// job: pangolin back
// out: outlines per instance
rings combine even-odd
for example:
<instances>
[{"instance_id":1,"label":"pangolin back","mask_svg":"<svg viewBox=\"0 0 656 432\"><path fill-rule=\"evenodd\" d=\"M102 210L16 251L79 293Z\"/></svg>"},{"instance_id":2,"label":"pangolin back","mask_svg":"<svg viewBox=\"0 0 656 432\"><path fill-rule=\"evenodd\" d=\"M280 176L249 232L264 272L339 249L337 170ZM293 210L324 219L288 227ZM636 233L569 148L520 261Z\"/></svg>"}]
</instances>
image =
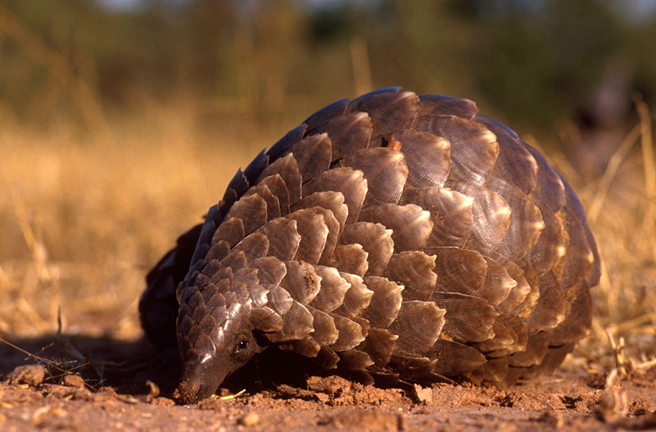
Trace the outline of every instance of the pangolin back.
<instances>
[{"instance_id":1,"label":"pangolin back","mask_svg":"<svg viewBox=\"0 0 656 432\"><path fill-rule=\"evenodd\" d=\"M591 327L591 288L598 284L600 270L597 250L580 202L568 184L539 153L502 124L479 114L473 101L436 95L422 95L391 88L336 102L316 112L233 177L222 200L210 209L202 227L190 230L148 276L149 285L139 305L146 336L162 346L175 341L174 321L177 316L177 340L185 369L180 389L183 401L189 402L213 393L225 376L248 360L251 354L234 360L244 342L225 348L226 335L244 330L258 333L258 352L270 345L314 359L326 369L342 368L366 377L389 376L424 382L453 377L505 386L543 371L553 371ZM206 360L224 350L233 364L202 392L197 387L215 373L211 368L196 376Z\"/></svg>"}]
</instances>

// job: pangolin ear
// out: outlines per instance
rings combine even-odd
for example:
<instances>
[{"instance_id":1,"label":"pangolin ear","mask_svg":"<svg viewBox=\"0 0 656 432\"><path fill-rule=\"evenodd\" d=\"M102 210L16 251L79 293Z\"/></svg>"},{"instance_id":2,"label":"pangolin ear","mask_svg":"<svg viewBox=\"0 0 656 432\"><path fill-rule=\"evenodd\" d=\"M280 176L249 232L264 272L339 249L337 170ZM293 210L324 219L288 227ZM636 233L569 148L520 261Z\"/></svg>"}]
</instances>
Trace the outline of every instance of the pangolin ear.
<instances>
[{"instance_id":1,"label":"pangolin ear","mask_svg":"<svg viewBox=\"0 0 656 432\"><path fill-rule=\"evenodd\" d=\"M262 307L258 308L253 308L250 315L250 321L253 329L265 332L274 332L282 330L283 324L282 318L278 314L268 307Z\"/></svg>"}]
</instances>

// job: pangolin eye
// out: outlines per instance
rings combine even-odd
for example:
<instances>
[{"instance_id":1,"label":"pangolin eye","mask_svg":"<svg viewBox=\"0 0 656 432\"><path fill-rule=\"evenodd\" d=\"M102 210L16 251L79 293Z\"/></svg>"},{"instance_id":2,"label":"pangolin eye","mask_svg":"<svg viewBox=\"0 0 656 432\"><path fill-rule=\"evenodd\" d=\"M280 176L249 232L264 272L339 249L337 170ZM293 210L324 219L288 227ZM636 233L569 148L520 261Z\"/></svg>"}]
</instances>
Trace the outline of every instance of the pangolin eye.
<instances>
[{"instance_id":1,"label":"pangolin eye","mask_svg":"<svg viewBox=\"0 0 656 432\"><path fill-rule=\"evenodd\" d=\"M249 341L245 340L240 340L236 345L234 351L237 353L245 350L248 349L249 345Z\"/></svg>"}]
</instances>

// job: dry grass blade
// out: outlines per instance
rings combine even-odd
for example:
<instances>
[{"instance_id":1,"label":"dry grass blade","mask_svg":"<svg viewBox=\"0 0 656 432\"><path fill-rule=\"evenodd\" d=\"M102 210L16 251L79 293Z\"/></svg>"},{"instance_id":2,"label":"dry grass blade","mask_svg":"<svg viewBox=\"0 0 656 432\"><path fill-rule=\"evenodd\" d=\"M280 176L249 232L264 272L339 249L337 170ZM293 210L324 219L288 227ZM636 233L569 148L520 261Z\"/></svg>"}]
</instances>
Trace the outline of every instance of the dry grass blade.
<instances>
[{"instance_id":1,"label":"dry grass blade","mask_svg":"<svg viewBox=\"0 0 656 432\"><path fill-rule=\"evenodd\" d=\"M225 396L218 397L219 400L229 400L234 399L240 397L246 393L246 391L247 390L243 389L238 392L234 394Z\"/></svg>"},{"instance_id":2,"label":"dry grass blade","mask_svg":"<svg viewBox=\"0 0 656 432\"><path fill-rule=\"evenodd\" d=\"M611 184L617 173L620 166L625 159L628 153L634 145L640 136L642 129L642 124L637 124L624 140L616 152L612 156L602 177L597 187L587 214L589 223L595 223L604 204Z\"/></svg>"},{"instance_id":3,"label":"dry grass blade","mask_svg":"<svg viewBox=\"0 0 656 432\"><path fill-rule=\"evenodd\" d=\"M614 337L611 332L607 328L606 333L614 355L615 364L613 369L612 369L611 373L615 373L622 377L629 375L634 369L632 361L626 357L625 350L625 339L621 336L616 344Z\"/></svg>"},{"instance_id":4,"label":"dry grass blade","mask_svg":"<svg viewBox=\"0 0 656 432\"><path fill-rule=\"evenodd\" d=\"M52 277L47 264L48 256L47 250L43 242L34 232L30 224L25 207L22 200L18 196L15 190L12 196L12 201L14 208L15 214L25 241L30 251L38 274L41 281L50 281Z\"/></svg>"},{"instance_id":5,"label":"dry grass blade","mask_svg":"<svg viewBox=\"0 0 656 432\"><path fill-rule=\"evenodd\" d=\"M656 312L655 312L642 315L631 320L622 322L608 327L609 331L615 334L633 329L634 328L647 324L656 322Z\"/></svg>"},{"instance_id":6,"label":"dry grass blade","mask_svg":"<svg viewBox=\"0 0 656 432\"><path fill-rule=\"evenodd\" d=\"M63 373L67 373L70 371L62 367L57 364L57 363L47 359L34 354L0 337L0 342L1 342L12 348L17 350L25 354L29 357L34 359L48 366L58 370Z\"/></svg>"},{"instance_id":7,"label":"dry grass blade","mask_svg":"<svg viewBox=\"0 0 656 432\"><path fill-rule=\"evenodd\" d=\"M600 366L604 371L611 368L599 358L592 355L578 346L574 348L574 352L582 357L587 360L588 364L594 364ZM600 372L587 365L585 365L584 368L587 372L591 374L596 374Z\"/></svg>"},{"instance_id":8,"label":"dry grass blade","mask_svg":"<svg viewBox=\"0 0 656 432\"><path fill-rule=\"evenodd\" d=\"M641 98L635 97L635 105L640 118L641 133L642 139L642 151L644 167L647 204L646 212L643 220L641 232L646 233L653 234L656 219L656 161L654 157L653 141L652 136L652 117L647 106ZM656 244L653 244L652 257L656 257Z\"/></svg>"},{"instance_id":9,"label":"dry grass blade","mask_svg":"<svg viewBox=\"0 0 656 432\"><path fill-rule=\"evenodd\" d=\"M373 83L366 39L354 35L351 39L349 43L351 61L355 85L355 94L363 94L373 90Z\"/></svg>"},{"instance_id":10,"label":"dry grass blade","mask_svg":"<svg viewBox=\"0 0 656 432\"><path fill-rule=\"evenodd\" d=\"M656 358L639 364L635 366L636 371L637 370L648 370L654 367L656 367Z\"/></svg>"}]
</instances>

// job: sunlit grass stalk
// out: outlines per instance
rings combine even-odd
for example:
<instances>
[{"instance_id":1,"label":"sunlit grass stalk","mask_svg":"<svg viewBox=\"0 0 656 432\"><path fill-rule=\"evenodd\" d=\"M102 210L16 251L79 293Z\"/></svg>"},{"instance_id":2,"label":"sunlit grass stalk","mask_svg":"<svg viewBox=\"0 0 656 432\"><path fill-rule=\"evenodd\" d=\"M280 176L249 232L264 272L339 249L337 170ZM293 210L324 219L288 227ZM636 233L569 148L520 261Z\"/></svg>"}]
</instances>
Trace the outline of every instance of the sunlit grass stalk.
<instances>
[{"instance_id":1,"label":"sunlit grass stalk","mask_svg":"<svg viewBox=\"0 0 656 432\"><path fill-rule=\"evenodd\" d=\"M643 129L642 122L634 127L624 140L617 150L610 159L606 169L597 186L596 191L590 205L587 215L589 223L594 223L597 219L606 199L610 187L622 163L639 138Z\"/></svg>"},{"instance_id":2,"label":"sunlit grass stalk","mask_svg":"<svg viewBox=\"0 0 656 432\"><path fill-rule=\"evenodd\" d=\"M642 235L654 234L656 225L656 162L654 158L654 154L652 134L652 118L646 103L640 98L635 97L635 102L636 108L640 118L642 151L645 177L645 183L647 207L642 224ZM656 257L656 242L652 241L652 259ZM640 237L636 235L636 239Z\"/></svg>"}]
</instances>

